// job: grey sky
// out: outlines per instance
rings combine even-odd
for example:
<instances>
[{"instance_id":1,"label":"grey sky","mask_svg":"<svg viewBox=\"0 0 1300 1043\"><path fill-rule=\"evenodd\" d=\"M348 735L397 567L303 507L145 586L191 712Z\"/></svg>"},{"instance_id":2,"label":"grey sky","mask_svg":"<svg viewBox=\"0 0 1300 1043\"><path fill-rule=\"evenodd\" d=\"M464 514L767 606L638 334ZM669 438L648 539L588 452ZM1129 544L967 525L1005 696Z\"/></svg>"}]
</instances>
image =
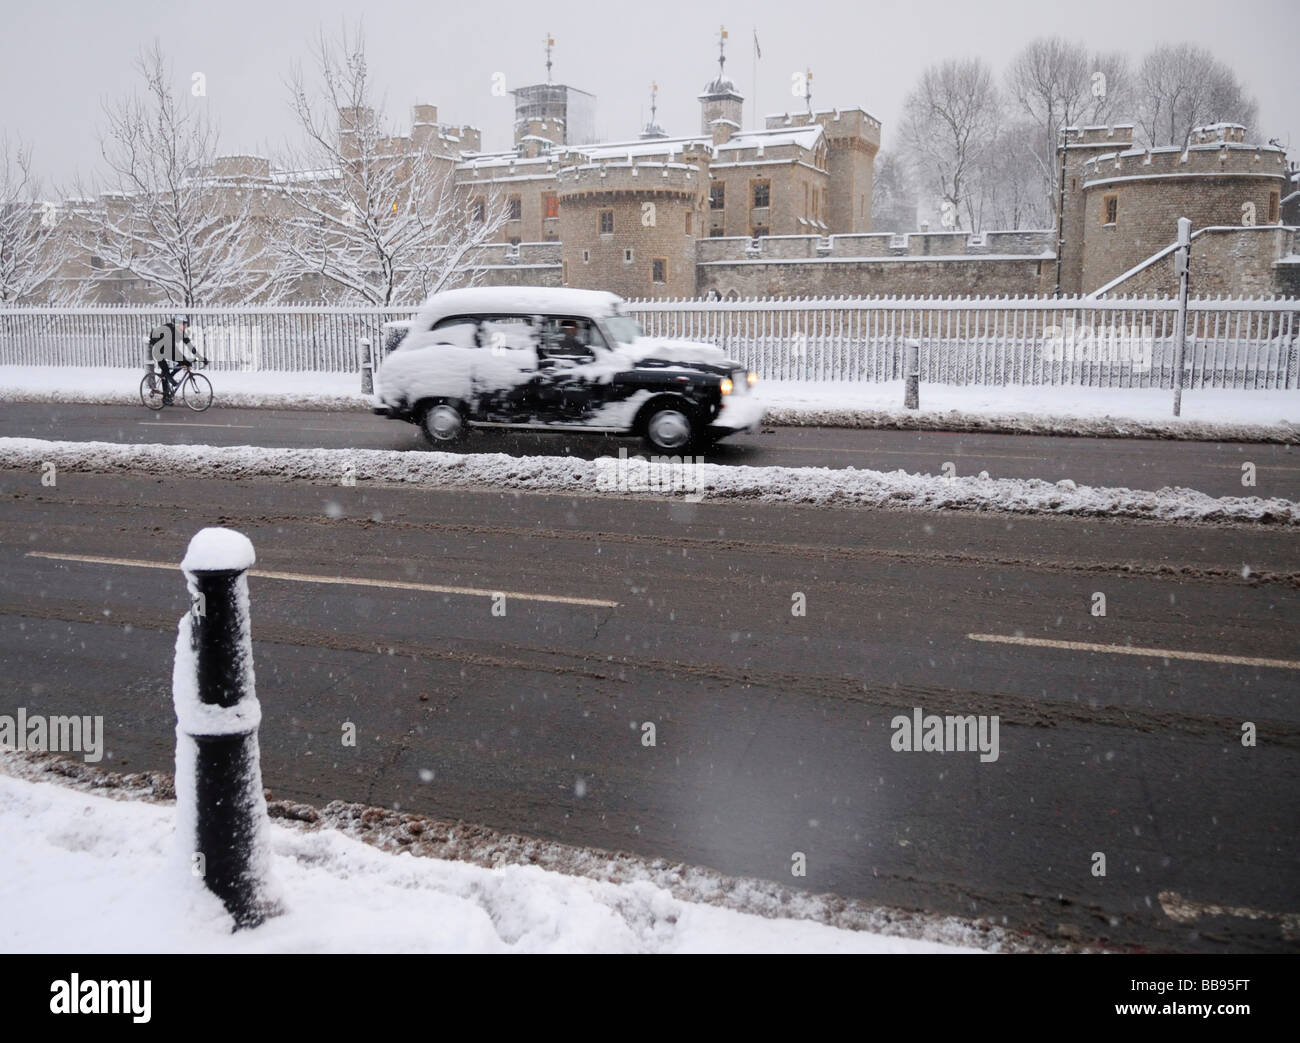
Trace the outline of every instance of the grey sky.
<instances>
[{"instance_id":1,"label":"grey sky","mask_svg":"<svg viewBox=\"0 0 1300 1043\"><path fill-rule=\"evenodd\" d=\"M426 3L343 0L111 0L106 4L43 0L8 5L0 45L0 130L34 145L38 170L48 179L67 181L75 170L90 175L97 167L101 99L133 90L137 80L131 63L140 46L157 36L172 54L178 88L188 90L195 70L206 74L207 102L221 126L223 151L269 153L292 131L284 84L293 60L309 60L311 42L322 26L333 32L363 16L374 78L401 130L415 101L438 104L440 120L480 126L487 149L510 144L512 99L492 96L492 74L504 72L508 88L545 79L543 41L548 31L556 38L554 79L597 94L597 126L607 138L634 136L648 113L649 83L660 83L659 122L671 133L696 132L700 119L696 94L716 70L716 32L725 23L730 33L727 68L746 96L746 124L754 115L753 28L762 47L757 86L758 109L765 113L799 106L790 89L792 72L811 66L818 107L861 105L883 121L885 149L892 145L902 99L927 62L977 53L1001 73L1010 57L1034 36L1059 33L1093 47L1126 50L1135 60L1157 43L1188 41L1208 48L1235 70L1259 100L1263 135L1289 142L1293 159L1300 151L1300 79L1293 63L1300 34L1300 7L1292 0L1093 0L1053 6L1037 0L990 0L969 4L945 0L677 2L620 3L560 2Z\"/></svg>"}]
</instances>

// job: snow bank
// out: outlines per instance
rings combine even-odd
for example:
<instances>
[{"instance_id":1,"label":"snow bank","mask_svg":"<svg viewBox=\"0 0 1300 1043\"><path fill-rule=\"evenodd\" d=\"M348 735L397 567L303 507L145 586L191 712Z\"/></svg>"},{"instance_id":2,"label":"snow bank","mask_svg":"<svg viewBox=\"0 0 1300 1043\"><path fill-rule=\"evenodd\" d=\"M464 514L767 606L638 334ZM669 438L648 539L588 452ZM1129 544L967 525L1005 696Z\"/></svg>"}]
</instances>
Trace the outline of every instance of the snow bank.
<instances>
[{"instance_id":1,"label":"snow bank","mask_svg":"<svg viewBox=\"0 0 1300 1043\"><path fill-rule=\"evenodd\" d=\"M1300 444L1300 391L1212 389L1183 392L1183 417L1172 418L1172 392L1167 389L1110 389L1079 387L998 387L922 384L919 411L904 410L902 382L762 381L757 388L766 409L765 422L776 425L885 428L1286 443ZM360 393L360 377L354 373L250 372L210 371L217 407L368 411L371 398ZM0 401L137 405L141 369L85 368L73 370L42 366L0 366Z\"/></svg>"},{"instance_id":2,"label":"snow bank","mask_svg":"<svg viewBox=\"0 0 1300 1043\"><path fill-rule=\"evenodd\" d=\"M231 920L217 899L170 859L174 810L161 805L114 799L0 774L0 907L5 908L4 949L11 952L707 952L973 952L978 950L837 928L795 919L771 919L678 899L648 881L609 883L516 865L492 868L380 851L331 829L303 830L275 824L269 829L275 873L282 886L286 911L253 929L231 933Z\"/></svg>"},{"instance_id":3,"label":"snow bank","mask_svg":"<svg viewBox=\"0 0 1300 1043\"><path fill-rule=\"evenodd\" d=\"M622 483L623 488L651 488L652 463L635 457L625 460L370 450L281 449L70 442L0 437L0 466L36 471L47 461L61 469L97 473L137 472L190 478L288 480L336 483L346 473L358 480L446 488L500 488L549 493L622 496L637 495L607 490L610 467L624 468L637 480ZM1154 491L1078 486L1066 479L1055 484L1035 479L991 479L984 477L949 477L853 469L727 466L697 463L692 473L692 495L715 501L751 501L847 508L878 508L934 511L959 510L1061 515L1145 518L1171 522L1243 522L1300 525L1300 504L1276 498L1242 497L1215 498L1194 490L1167 487Z\"/></svg>"}]
</instances>

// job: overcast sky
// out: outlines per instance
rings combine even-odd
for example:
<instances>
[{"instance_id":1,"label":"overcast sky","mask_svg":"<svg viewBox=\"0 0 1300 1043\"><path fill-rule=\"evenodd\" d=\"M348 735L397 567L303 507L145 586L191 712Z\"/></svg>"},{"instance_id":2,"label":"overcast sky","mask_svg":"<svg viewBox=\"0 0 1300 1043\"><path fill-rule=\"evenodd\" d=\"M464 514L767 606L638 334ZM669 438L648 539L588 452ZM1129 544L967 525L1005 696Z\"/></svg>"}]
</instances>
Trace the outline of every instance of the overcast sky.
<instances>
[{"instance_id":1,"label":"overcast sky","mask_svg":"<svg viewBox=\"0 0 1300 1043\"><path fill-rule=\"evenodd\" d=\"M177 88L189 91L194 71L206 76L206 102L221 126L223 151L271 154L292 131L284 83L293 62L308 60L314 36L363 19L376 86L387 96L387 111L405 130L414 101L437 104L441 121L478 125L487 150L509 146L513 100L492 94L493 74L503 72L507 88L544 81L544 36L556 37L554 79L597 94L597 127L608 139L635 136L648 114L649 83L660 83L659 121L672 135L699 131L698 92L716 72L717 26L730 30L728 70L745 95L746 125L754 115L754 94L762 114L800 106L789 90L793 71L811 67L816 107L864 107L884 122L884 148L892 146L902 99L926 64L955 56L982 55L1000 75L1012 54L1035 36L1061 33L1092 48L1124 49L1136 60L1157 43L1186 41L1207 47L1234 69L1259 100L1262 135L1289 142L1293 160L1300 152L1300 81L1294 55L1300 36L1300 5L1293 0L1081 0L1059 5L1038 0L838 0L780 0L608 2L411 2L323 0L116 0L76 3L44 0L6 5L0 51L0 131L34 146L38 170L50 181L96 170L102 100L134 90L138 78L131 65L141 45L157 37L172 55ZM756 27L762 51L755 90L752 37Z\"/></svg>"}]
</instances>

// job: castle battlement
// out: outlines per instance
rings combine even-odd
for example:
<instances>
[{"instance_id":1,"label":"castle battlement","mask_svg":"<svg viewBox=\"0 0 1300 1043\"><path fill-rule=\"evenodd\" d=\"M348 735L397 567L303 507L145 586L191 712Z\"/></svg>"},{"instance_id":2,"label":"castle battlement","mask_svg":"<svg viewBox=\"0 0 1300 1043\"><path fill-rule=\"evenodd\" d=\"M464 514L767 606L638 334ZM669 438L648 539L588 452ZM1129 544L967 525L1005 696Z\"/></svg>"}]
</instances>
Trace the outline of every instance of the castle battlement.
<instances>
[{"instance_id":1,"label":"castle battlement","mask_svg":"<svg viewBox=\"0 0 1300 1043\"><path fill-rule=\"evenodd\" d=\"M694 198L699 192L707 190L707 170L690 163L674 162L635 162L585 164L560 169L556 175L556 187L561 200L607 196L611 197L633 195L647 197L670 195Z\"/></svg>"},{"instance_id":2,"label":"castle battlement","mask_svg":"<svg viewBox=\"0 0 1300 1043\"><path fill-rule=\"evenodd\" d=\"M1185 150L1175 146L1152 149L1133 149L1096 156L1085 161L1081 169L1085 189L1129 178L1174 178L1190 176L1274 176L1284 180L1287 174L1284 151L1273 146L1256 146L1221 140L1215 142L1191 145Z\"/></svg>"},{"instance_id":3,"label":"castle battlement","mask_svg":"<svg viewBox=\"0 0 1300 1043\"><path fill-rule=\"evenodd\" d=\"M1068 141L1068 148L1084 148L1091 149L1107 146L1121 150L1132 146L1135 125L1131 124L1116 124L1112 126L1099 125L1082 127L1067 127L1062 130L1059 145Z\"/></svg>"},{"instance_id":4,"label":"castle battlement","mask_svg":"<svg viewBox=\"0 0 1300 1043\"><path fill-rule=\"evenodd\" d=\"M765 117L765 129L772 130L821 124L828 139L861 138L878 147L880 143L881 124L876 118L861 108L836 109L808 112L770 114Z\"/></svg>"},{"instance_id":5,"label":"castle battlement","mask_svg":"<svg viewBox=\"0 0 1300 1043\"><path fill-rule=\"evenodd\" d=\"M766 236L756 240L745 237L703 238L696 244L700 263L748 260L819 259L830 261L857 259L911 259L973 257L1011 257L1041 259L1054 256L1056 234L1052 229L1043 230L999 231L977 234L959 231L898 234L886 233L845 234L825 237L814 235Z\"/></svg>"}]
</instances>

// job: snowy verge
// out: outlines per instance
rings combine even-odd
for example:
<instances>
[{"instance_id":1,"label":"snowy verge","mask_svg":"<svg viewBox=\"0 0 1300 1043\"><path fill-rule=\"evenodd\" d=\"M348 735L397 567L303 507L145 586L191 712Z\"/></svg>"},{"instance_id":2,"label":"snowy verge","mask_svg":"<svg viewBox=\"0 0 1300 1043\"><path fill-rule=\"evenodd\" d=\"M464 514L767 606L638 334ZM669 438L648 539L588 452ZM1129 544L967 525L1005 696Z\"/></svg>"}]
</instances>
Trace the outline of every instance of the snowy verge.
<instances>
[{"instance_id":1,"label":"snowy verge","mask_svg":"<svg viewBox=\"0 0 1300 1043\"><path fill-rule=\"evenodd\" d=\"M759 387L768 425L956 431L1097 437L1116 437L1300 444L1300 391L1213 389L1184 392L1182 418L1171 417L1172 393L1169 389L1111 389L1065 386L951 386L922 384L919 411L904 410L902 382L761 381ZM368 411L370 398L360 393L360 377L353 373L211 371L216 407L351 411ZM142 370L111 368L68 369L37 366L0 366L0 401L67 404L139 405L138 388Z\"/></svg>"},{"instance_id":2,"label":"snowy verge","mask_svg":"<svg viewBox=\"0 0 1300 1043\"><path fill-rule=\"evenodd\" d=\"M422 487L507 489L552 494L671 497L689 488L691 501L756 502L844 508L1000 512L1020 514L1141 518L1172 522L1237 522L1300 526L1300 504L1278 498L1213 497L1191 489L1165 487L1154 491L1079 486L1067 479L1054 484L1036 479L953 477L854 469L730 466L682 461L655 464L636 456L620 460L383 450L291 449L76 442L0 437L0 468L37 471L53 467L87 474L133 472L179 478L402 484Z\"/></svg>"},{"instance_id":3,"label":"snowy verge","mask_svg":"<svg viewBox=\"0 0 1300 1043\"><path fill-rule=\"evenodd\" d=\"M283 889L285 912L254 929L231 933L228 913L171 855L174 808L20 777L22 770L0 774L0 833L7 838L0 859L0 898L6 911L3 949L12 952L854 952L895 953L978 952L969 944L994 941L1005 933L935 916L925 927L928 934L961 938L966 944L904 936L898 924L890 935L835 927L799 915L816 910L823 897L786 892L787 907L761 915L725 907L704 897L681 899L646 875L616 882L517 863L486 866L417 854L409 848L388 852L320 823L272 823L270 833L274 869ZM13 769L15 757L2 755L0 769Z\"/></svg>"}]
</instances>

